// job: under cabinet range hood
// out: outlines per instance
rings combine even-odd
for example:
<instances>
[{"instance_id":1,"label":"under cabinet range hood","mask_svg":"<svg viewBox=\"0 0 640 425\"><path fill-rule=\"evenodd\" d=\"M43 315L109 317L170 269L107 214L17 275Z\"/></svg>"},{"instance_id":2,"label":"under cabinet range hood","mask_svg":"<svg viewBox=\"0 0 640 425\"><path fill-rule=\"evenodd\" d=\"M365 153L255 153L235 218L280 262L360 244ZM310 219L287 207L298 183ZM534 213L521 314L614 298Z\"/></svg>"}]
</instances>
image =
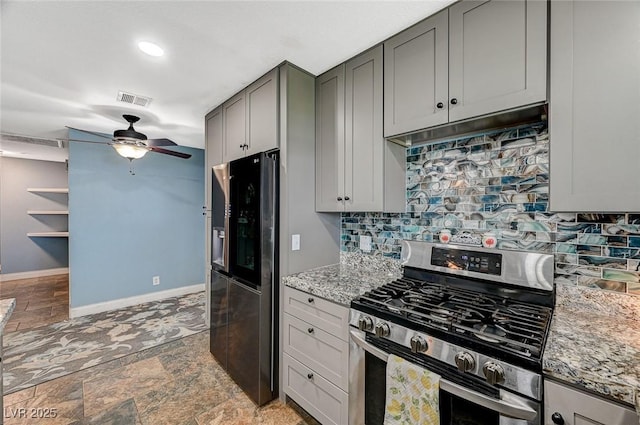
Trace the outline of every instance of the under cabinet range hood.
<instances>
[{"instance_id":1,"label":"under cabinet range hood","mask_svg":"<svg viewBox=\"0 0 640 425\"><path fill-rule=\"evenodd\" d=\"M387 137L386 140L407 147L432 143L444 139L455 137L463 137L467 134L477 133L479 131L493 130L543 121L547 121L547 103L541 103L497 113L444 124L437 126L419 130L394 136Z\"/></svg>"}]
</instances>

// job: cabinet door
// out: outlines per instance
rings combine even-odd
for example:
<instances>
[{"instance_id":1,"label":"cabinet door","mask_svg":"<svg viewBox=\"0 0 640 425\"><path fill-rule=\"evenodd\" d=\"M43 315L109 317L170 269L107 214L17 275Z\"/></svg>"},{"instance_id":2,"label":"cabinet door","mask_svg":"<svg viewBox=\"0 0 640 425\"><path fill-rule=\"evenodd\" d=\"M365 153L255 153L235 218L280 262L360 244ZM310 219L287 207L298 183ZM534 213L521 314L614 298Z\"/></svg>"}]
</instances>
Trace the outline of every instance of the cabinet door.
<instances>
[{"instance_id":1,"label":"cabinet door","mask_svg":"<svg viewBox=\"0 0 640 425\"><path fill-rule=\"evenodd\" d=\"M343 199L344 193L344 71L344 65L341 65L323 74L316 79L316 210L326 212L342 211L344 207Z\"/></svg>"},{"instance_id":2,"label":"cabinet door","mask_svg":"<svg viewBox=\"0 0 640 425\"><path fill-rule=\"evenodd\" d=\"M224 162L226 162L243 157L245 153L244 145L246 144L246 125L245 116L246 112L245 105L245 91L242 91L223 104L223 137L224 141L223 145L224 149L223 152Z\"/></svg>"},{"instance_id":3,"label":"cabinet door","mask_svg":"<svg viewBox=\"0 0 640 425\"><path fill-rule=\"evenodd\" d=\"M246 116L247 154L253 154L269 150L278 147L278 67L271 71L246 88Z\"/></svg>"},{"instance_id":4,"label":"cabinet door","mask_svg":"<svg viewBox=\"0 0 640 425\"><path fill-rule=\"evenodd\" d=\"M385 142L382 131L383 114L382 109L383 89L382 69L382 45L381 45L345 63L345 189L344 193L345 209L349 211L379 211L383 210L384 183L383 179L384 173L383 150Z\"/></svg>"},{"instance_id":5,"label":"cabinet door","mask_svg":"<svg viewBox=\"0 0 640 425\"><path fill-rule=\"evenodd\" d=\"M638 421L638 416L634 410L605 400L545 379L545 412L544 425L554 425L562 420L565 425L636 425ZM551 419L555 414L556 422Z\"/></svg>"},{"instance_id":6,"label":"cabinet door","mask_svg":"<svg viewBox=\"0 0 640 425\"><path fill-rule=\"evenodd\" d=\"M223 163L223 129L222 108L220 107L206 115L205 120L205 130L207 169L210 171L213 166ZM212 176L208 176L209 179Z\"/></svg>"},{"instance_id":7,"label":"cabinet door","mask_svg":"<svg viewBox=\"0 0 640 425\"><path fill-rule=\"evenodd\" d=\"M324 425L344 425L348 423L349 403L349 398L348 394L322 377L313 370L304 365L285 353L283 357L283 378L284 392L305 410Z\"/></svg>"},{"instance_id":8,"label":"cabinet door","mask_svg":"<svg viewBox=\"0 0 640 425\"><path fill-rule=\"evenodd\" d=\"M456 3L449 10L449 122L543 101L546 97L547 17L547 2L534 0L503 1L499 0L473 0Z\"/></svg>"},{"instance_id":9,"label":"cabinet door","mask_svg":"<svg viewBox=\"0 0 640 425\"><path fill-rule=\"evenodd\" d=\"M390 136L417 130L448 122L447 104L448 94L448 11L445 10L425 20L384 42L384 136Z\"/></svg>"},{"instance_id":10,"label":"cabinet door","mask_svg":"<svg viewBox=\"0 0 640 425\"><path fill-rule=\"evenodd\" d=\"M636 171L640 160L640 56L637 51L640 38L640 2L634 1L597 2L587 1L555 1L551 3L550 106L549 130L550 140L550 211L617 212L640 211L640 188Z\"/></svg>"}]
</instances>

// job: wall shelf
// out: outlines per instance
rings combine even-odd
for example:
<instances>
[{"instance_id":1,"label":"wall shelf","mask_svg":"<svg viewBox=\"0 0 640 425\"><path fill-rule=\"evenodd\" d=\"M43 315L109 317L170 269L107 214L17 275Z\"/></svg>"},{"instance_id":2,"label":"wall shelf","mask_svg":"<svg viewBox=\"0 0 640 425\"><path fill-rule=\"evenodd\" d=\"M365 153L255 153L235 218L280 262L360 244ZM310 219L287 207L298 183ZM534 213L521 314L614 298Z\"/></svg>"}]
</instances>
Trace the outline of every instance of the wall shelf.
<instances>
[{"instance_id":1,"label":"wall shelf","mask_svg":"<svg viewBox=\"0 0 640 425\"><path fill-rule=\"evenodd\" d=\"M53 193L69 193L69 189L67 188L27 188L27 191L30 192Z\"/></svg>"},{"instance_id":2,"label":"wall shelf","mask_svg":"<svg viewBox=\"0 0 640 425\"><path fill-rule=\"evenodd\" d=\"M27 233L28 238L29 237L60 237L64 238L69 237L69 233L68 231L66 232L37 232Z\"/></svg>"},{"instance_id":3,"label":"wall shelf","mask_svg":"<svg viewBox=\"0 0 640 425\"><path fill-rule=\"evenodd\" d=\"M70 211L66 210L29 210L28 209L27 214L32 215L68 215Z\"/></svg>"},{"instance_id":4,"label":"wall shelf","mask_svg":"<svg viewBox=\"0 0 640 425\"><path fill-rule=\"evenodd\" d=\"M44 232L28 232L27 237L43 238L41 237L50 238L69 238L69 231L46 231ZM69 210L27 210L27 214L32 216L47 215L54 215L69 216ZM33 193L50 193L69 194L69 188L42 188L27 188L27 191Z\"/></svg>"}]
</instances>

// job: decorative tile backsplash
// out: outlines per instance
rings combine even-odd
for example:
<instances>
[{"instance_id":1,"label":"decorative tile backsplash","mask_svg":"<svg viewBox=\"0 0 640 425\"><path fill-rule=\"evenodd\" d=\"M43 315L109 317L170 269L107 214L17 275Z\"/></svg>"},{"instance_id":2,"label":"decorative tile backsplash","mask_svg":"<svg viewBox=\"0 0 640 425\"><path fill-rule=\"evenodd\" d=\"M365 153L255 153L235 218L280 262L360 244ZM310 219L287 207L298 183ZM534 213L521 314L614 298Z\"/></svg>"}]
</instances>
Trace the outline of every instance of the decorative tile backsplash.
<instances>
[{"instance_id":1,"label":"decorative tile backsplash","mask_svg":"<svg viewBox=\"0 0 640 425\"><path fill-rule=\"evenodd\" d=\"M557 282L593 287L640 295L640 213L603 214L583 213L553 213L548 210L549 164L549 141L546 123L478 134L407 149L407 213L342 213L341 251L358 252L359 235L372 236L372 253L396 258L400 257L400 241L404 239L431 241L437 240L441 231L448 228L454 237L464 235L480 237L489 232L497 236L497 248L527 250L555 254Z\"/></svg>"}]
</instances>

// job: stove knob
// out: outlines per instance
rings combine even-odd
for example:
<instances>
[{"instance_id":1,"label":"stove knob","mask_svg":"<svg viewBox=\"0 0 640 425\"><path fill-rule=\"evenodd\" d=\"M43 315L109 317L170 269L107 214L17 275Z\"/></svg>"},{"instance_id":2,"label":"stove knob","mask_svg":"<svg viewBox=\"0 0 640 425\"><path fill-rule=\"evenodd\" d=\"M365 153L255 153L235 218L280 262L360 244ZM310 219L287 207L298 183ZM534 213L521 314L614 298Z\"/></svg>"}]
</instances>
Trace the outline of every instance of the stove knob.
<instances>
[{"instance_id":1,"label":"stove knob","mask_svg":"<svg viewBox=\"0 0 640 425\"><path fill-rule=\"evenodd\" d=\"M390 329L388 324L386 323L380 322L375 325L375 333L377 337L385 337L389 336L390 332Z\"/></svg>"},{"instance_id":2,"label":"stove knob","mask_svg":"<svg viewBox=\"0 0 640 425\"><path fill-rule=\"evenodd\" d=\"M428 350L428 344L424 338L418 335L414 335L410 340L411 348L412 353L424 352Z\"/></svg>"},{"instance_id":3,"label":"stove knob","mask_svg":"<svg viewBox=\"0 0 640 425\"><path fill-rule=\"evenodd\" d=\"M367 316L361 316L358 320L358 326L359 330L364 331L373 331L374 326L373 322L371 318Z\"/></svg>"},{"instance_id":4,"label":"stove knob","mask_svg":"<svg viewBox=\"0 0 640 425\"><path fill-rule=\"evenodd\" d=\"M483 372L486 378L486 380L489 384L494 385L503 383L505 380L505 373L503 367L495 363L491 362L486 362L483 367Z\"/></svg>"},{"instance_id":5,"label":"stove knob","mask_svg":"<svg viewBox=\"0 0 640 425\"><path fill-rule=\"evenodd\" d=\"M455 355L454 359L459 371L462 372L467 372L472 371L475 367L475 361L474 357L470 354L466 352L460 352Z\"/></svg>"}]
</instances>

